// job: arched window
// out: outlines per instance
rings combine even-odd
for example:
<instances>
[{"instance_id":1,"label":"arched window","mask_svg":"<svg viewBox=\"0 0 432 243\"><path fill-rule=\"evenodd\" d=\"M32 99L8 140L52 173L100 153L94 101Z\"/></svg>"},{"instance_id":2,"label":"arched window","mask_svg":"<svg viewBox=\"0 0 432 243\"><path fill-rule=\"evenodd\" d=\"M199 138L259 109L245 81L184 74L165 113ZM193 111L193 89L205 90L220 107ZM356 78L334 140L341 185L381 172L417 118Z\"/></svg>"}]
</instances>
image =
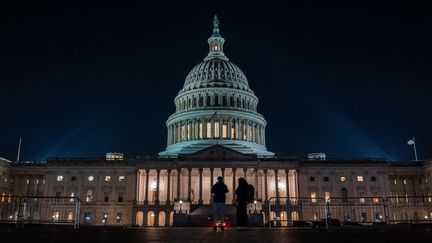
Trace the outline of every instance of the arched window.
<instances>
[{"instance_id":1,"label":"arched window","mask_svg":"<svg viewBox=\"0 0 432 243\"><path fill-rule=\"evenodd\" d=\"M231 96L229 100L229 106L232 107L234 106L234 98Z\"/></svg>"},{"instance_id":2,"label":"arched window","mask_svg":"<svg viewBox=\"0 0 432 243\"><path fill-rule=\"evenodd\" d=\"M227 98L228 97L224 96L222 98L222 104L225 108L227 105Z\"/></svg>"},{"instance_id":3,"label":"arched window","mask_svg":"<svg viewBox=\"0 0 432 243\"><path fill-rule=\"evenodd\" d=\"M203 98L201 95L199 98L199 107L203 107Z\"/></svg>"},{"instance_id":4,"label":"arched window","mask_svg":"<svg viewBox=\"0 0 432 243\"><path fill-rule=\"evenodd\" d=\"M211 106L211 98L209 94L207 97L205 106L208 106L206 107Z\"/></svg>"},{"instance_id":5,"label":"arched window","mask_svg":"<svg viewBox=\"0 0 432 243\"><path fill-rule=\"evenodd\" d=\"M192 108L195 108L196 106L196 100L194 96L192 99Z\"/></svg>"},{"instance_id":6,"label":"arched window","mask_svg":"<svg viewBox=\"0 0 432 243\"><path fill-rule=\"evenodd\" d=\"M240 108L245 108L246 106L245 105L245 101L246 100L242 99L242 107Z\"/></svg>"},{"instance_id":7,"label":"arched window","mask_svg":"<svg viewBox=\"0 0 432 243\"><path fill-rule=\"evenodd\" d=\"M237 101L236 105L239 109L241 106L241 104L240 99L241 98L237 97Z\"/></svg>"},{"instance_id":8,"label":"arched window","mask_svg":"<svg viewBox=\"0 0 432 243\"><path fill-rule=\"evenodd\" d=\"M215 95L214 98L214 106L218 106L219 104L218 95Z\"/></svg>"}]
</instances>

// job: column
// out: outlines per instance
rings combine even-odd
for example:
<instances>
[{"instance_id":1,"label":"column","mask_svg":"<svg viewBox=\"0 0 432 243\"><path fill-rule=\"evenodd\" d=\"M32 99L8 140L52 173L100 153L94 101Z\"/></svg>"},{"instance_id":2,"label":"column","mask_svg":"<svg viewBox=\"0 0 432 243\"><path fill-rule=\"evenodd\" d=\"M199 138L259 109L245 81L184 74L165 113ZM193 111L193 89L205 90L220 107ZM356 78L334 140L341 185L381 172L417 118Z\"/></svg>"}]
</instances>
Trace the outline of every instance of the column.
<instances>
[{"instance_id":1,"label":"column","mask_svg":"<svg viewBox=\"0 0 432 243\"><path fill-rule=\"evenodd\" d=\"M210 168L210 191L211 191L213 184L213 176L214 168ZM210 192L210 205L212 202L212 195Z\"/></svg>"},{"instance_id":2,"label":"column","mask_svg":"<svg viewBox=\"0 0 432 243\"><path fill-rule=\"evenodd\" d=\"M250 126L248 122L246 124L245 122L246 130L246 141L250 141Z\"/></svg>"},{"instance_id":3,"label":"column","mask_svg":"<svg viewBox=\"0 0 432 243\"><path fill-rule=\"evenodd\" d=\"M166 199L167 197L167 203L165 204L169 205L170 204L170 200L171 184L171 169L169 169L167 170L168 174L167 189L167 194ZM169 218L169 215L168 216Z\"/></svg>"},{"instance_id":4,"label":"column","mask_svg":"<svg viewBox=\"0 0 432 243\"><path fill-rule=\"evenodd\" d=\"M177 125L175 124L173 124L173 144L176 143L177 143Z\"/></svg>"},{"instance_id":5,"label":"column","mask_svg":"<svg viewBox=\"0 0 432 243\"><path fill-rule=\"evenodd\" d=\"M211 139L214 139L215 132L215 128L214 121L212 118L211 123Z\"/></svg>"},{"instance_id":6,"label":"column","mask_svg":"<svg viewBox=\"0 0 432 243\"><path fill-rule=\"evenodd\" d=\"M258 198L258 168L254 168L254 188L255 186L254 197L256 201Z\"/></svg>"},{"instance_id":7,"label":"column","mask_svg":"<svg viewBox=\"0 0 432 243\"><path fill-rule=\"evenodd\" d=\"M232 132L232 123L231 118L228 118L228 120L227 127L228 125L227 132L227 138L230 139L232 138L231 134Z\"/></svg>"},{"instance_id":8,"label":"column","mask_svg":"<svg viewBox=\"0 0 432 243\"><path fill-rule=\"evenodd\" d=\"M189 122L187 119L185 123L184 134L184 141L188 141L188 136L189 132L188 130Z\"/></svg>"},{"instance_id":9,"label":"column","mask_svg":"<svg viewBox=\"0 0 432 243\"><path fill-rule=\"evenodd\" d=\"M256 139L256 135L255 131L256 127L255 123L252 123L252 142L256 142L255 137Z\"/></svg>"},{"instance_id":10,"label":"column","mask_svg":"<svg viewBox=\"0 0 432 243\"><path fill-rule=\"evenodd\" d=\"M180 200L180 190L181 174L181 170L179 167L177 170L177 201Z\"/></svg>"},{"instance_id":11,"label":"column","mask_svg":"<svg viewBox=\"0 0 432 243\"><path fill-rule=\"evenodd\" d=\"M233 179L232 183L233 187L232 186L233 199L232 204L234 204L235 206L236 200L235 196L236 184L236 168L232 168L233 174Z\"/></svg>"},{"instance_id":12,"label":"column","mask_svg":"<svg viewBox=\"0 0 432 243\"><path fill-rule=\"evenodd\" d=\"M243 168L244 178L247 182L247 168Z\"/></svg>"},{"instance_id":13,"label":"column","mask_svg":"<svg viewBox=\"0 0 432 243\"><path fill-rule=\"evenodd\" d=\"M278 179L278 169L274 169L275 177L275 189L276 201L278 205L279 200Z\"/></svg>"},{"instance_id":14,"label":"column","mask_svg":"<svg viewBox=\"0 0 432 243\"><path fill-rule=\"evenodd\" d=\"M149 169L146 169L146 178L145 193L145 204L148 204L148 197L149 181Z\"/></svg>"},{"instance_id":15,"label":"column","mask_svg":"<svg viewBox=\"0 0 432 243\"><path fill-rule=\"evenodd\" d=\"M140 201L140 198L141 192L140 192L142 180L141 179L141 172L139 169L137 172L136 188L136 196L135 200L136 202Z\"/></svg>"},{"instance_id":16,"label":"column","mask_svg":"<svg viewBox=\"0 0 432 243\"><path fill-rule=\"evenodd\" d=\"M235 139L239 140L239 121L240 120L236 119L235 126Z\"/></svg>"},{"instance_id":17,"label":"column","mask_svg":"<svg viewBox=\"0 0 432 243\"><path fill-rule=\"evenodd\" d=\"M191 176L192 168L188 168L188 201L191 202Z\"/></svg>"},{"instance_id":18,"label":"column","mask_svg":"<svg viewBox=\"0 0 432 243\"><path fill-rule=\"evenodd\" d=\"M222 139L223 137L223 119L219 119L219 138Z\"/></svg>"},{"instance_id":19,"label":"column","mask_svg":"<svg viewBox=\"0 0 432 243\"><path fill-rule=\"evenodd\" d=\"M160 169L157 169L157 180L156 195L156 199L155 204L158 205L159 203L159 198L160 182Z\"/></svg>"},{"instance_id":20,"label":"column","mask_svg":"<svg viewBox=\"0 0 432 243\"><path fill-rule=\"evenodd\" d=\"M202 180L203 168L199 168L199 197L198 204L203 204L202 195Z\"/></svg>"},{"instance_id":21,"label":"column","mask_svg":"<svg viewBox=\"0 0 432 243\"><path fill-rule=\"evenodd\" d=\"M267 171L265 168L264 173L264 182L265 186L264 188L265 190L264 189L265 200L264 200L267 204L268 200L268 191L267 176Z\"/></svg>"},{"instance_id":22,"label":"column","mask_svg":"<svg viewBox=\"0 0 432 243\"><path fill-rule=\"evenodd\" d=\"M202 138L204 139L206 138L207 130L207 123L206 119L202 119Z\"/></svg>"},{"instance_id":23,"label":"column","mask_svg":"<svg viewBox=\"0 0 432 243\"><path fill-rule=\"evenodd\" d=\"M194 139L196 140L200 139L197 137L199 136L198 133L198 121L196 118L194 121L195 126L194 124Z\"/></svg>"},{"instance_id":24,"label":"column","mask_svg":"<svg viewBox=\"0 0 432 243\"><path fill-rule=\"evenodd\" d=\"M290 197L289 188L289 170L287 169L285 169L286 181L286 193L287 197Z\"/></svg>"}]
</instances>

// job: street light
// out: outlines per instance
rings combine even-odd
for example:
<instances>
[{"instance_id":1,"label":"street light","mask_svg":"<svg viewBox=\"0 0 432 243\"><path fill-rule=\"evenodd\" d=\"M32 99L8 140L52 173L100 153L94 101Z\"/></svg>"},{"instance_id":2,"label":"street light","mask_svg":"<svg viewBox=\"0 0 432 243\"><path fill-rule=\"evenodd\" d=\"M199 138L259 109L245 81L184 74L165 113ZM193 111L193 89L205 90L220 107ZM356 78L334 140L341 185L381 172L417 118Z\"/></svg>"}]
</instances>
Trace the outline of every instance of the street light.
<instances>
[{"instance_id":1,"label":"street light","mask_svg":"<svg viewBox=\"0 0 432 243\"><path fill-rule=\"evenodd\" d=\"M180 206L180 208L179 212L182 213L181 207L183 202L181 199L179 202Z\"/></svg>"},{"instance_id":2,"label":"street light","mask_svg":"<svg viewBox=\"0 0 432 243\"><path fill-rule=\"evenodd\" d=\"M255 213L257 213L256 207L257 203L257 201L255 199L254 201Z\"/></svg>"}]
</instances>

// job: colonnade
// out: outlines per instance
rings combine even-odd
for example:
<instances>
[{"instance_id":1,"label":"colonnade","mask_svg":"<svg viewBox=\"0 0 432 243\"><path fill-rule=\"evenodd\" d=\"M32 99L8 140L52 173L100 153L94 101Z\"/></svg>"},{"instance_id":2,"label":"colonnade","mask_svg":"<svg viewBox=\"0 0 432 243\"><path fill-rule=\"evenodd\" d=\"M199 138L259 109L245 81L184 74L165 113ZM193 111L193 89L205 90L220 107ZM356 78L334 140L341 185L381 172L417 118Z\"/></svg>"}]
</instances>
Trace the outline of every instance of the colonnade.
<instances>
[{"instance_id":1,"label":"colonnade","mask_svg":"<svg viewBox=\"0 0 432 243\"><path fill-rule=\"evenodd\" d=\"M186 141L208 139L222 139L246 141L253 142L265 146L265 127L261 124L249 120L241 119L210 118L203 118L201 119L186 120L184 121L175 123L168 126L168 133L167 144L169 145Z\"/></svg>"},{"instance_id":2,"label":"colonnade","mask_svg":"<svg viewBox=\"0 0 432 243\"><path fill-rule=\"evenodd\" d=\"M237 186L237 178L244 177L250 185L251 183L255 188L255 198L260 201L266 202L272 197L285 196L294 197L298 197L297 174L296 170L282 169L240 168L182 168L178 169L144 169L138 171L137 180L137 196L136 200L141 204L171 204L176 200L182 200L191 202L193 204L211 204L211 187L215 183L218 176L222 176L226 185L228 186L227 203L235 203L235 198L234 193Z\"/></svg>"}]
</instances>

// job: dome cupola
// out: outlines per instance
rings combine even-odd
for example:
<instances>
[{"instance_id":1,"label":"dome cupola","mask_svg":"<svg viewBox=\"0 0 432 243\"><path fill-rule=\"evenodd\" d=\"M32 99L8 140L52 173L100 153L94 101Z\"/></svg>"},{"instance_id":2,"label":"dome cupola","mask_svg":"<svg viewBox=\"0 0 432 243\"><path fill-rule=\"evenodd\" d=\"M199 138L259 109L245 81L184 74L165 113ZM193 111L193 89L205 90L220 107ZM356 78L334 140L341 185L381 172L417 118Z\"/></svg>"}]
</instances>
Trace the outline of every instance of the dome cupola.
<instances>
[{"instance_id":1,"label":"dome cupola","mask_svg":"<svg viewBox=\"0 0 432 243\"><path fill-rule=\"evenodd\" d=\"M175 113L170 116L166 122L168 133L166 150L158 154L163 157L176 157L182 154L191 154L216 144L221 145L245 154L253 154L259 157L271 157L275 154L266 150L265 143L265 128L267 124L263 116L257 112L258 99L249 87L247 79L241 69L227 58L224 53L225 40L220 33L218 19L216 15L213 20L213 32L208 40L209 52L202 62L193 67L186 78L183 87L174 100L176 107Z\"/></svg>"}]
</instances>

